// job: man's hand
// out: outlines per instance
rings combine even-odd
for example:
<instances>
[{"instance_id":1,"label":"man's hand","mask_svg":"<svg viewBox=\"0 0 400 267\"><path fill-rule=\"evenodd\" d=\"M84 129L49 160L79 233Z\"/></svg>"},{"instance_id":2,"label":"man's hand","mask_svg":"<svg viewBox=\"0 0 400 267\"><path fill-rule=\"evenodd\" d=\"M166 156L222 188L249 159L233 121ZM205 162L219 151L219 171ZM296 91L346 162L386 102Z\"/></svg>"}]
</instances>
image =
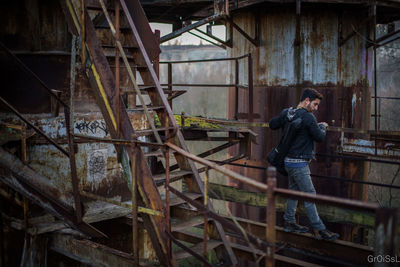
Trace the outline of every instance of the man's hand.
<instances>
[{"instance_id":1,"label":"man's hand","mask_svg":"<svg viewBox=\"0 0 400 267\"><path fill-rule=\"evenodd\" d=\"M318 124L321 124L325 126L326 127L328 127L328 124L325 122L321 122Z\"/></svg>"}]
</instances>

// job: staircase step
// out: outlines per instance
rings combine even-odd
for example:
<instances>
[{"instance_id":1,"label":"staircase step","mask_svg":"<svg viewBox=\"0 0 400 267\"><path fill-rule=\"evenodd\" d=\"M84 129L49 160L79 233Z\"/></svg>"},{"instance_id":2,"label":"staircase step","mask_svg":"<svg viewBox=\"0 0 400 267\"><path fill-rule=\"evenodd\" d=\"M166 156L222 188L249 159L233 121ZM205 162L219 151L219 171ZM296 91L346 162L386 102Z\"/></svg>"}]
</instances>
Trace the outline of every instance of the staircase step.
<instances>
[{"instance_id":1,"label":"staircase step","mask_svg":"<svg viewBox=\"0 0 400 267\"><path fill-rule=\"evenodd\" d=\"M211 239L207 241L207 251L212 250L223 244L221 241ZM174 254L176 260L180 260L191 257L193 256L189 253L183 250L180 251L175 253ZM197 254L202 255L203 251L203 242L201 242L189 248L192 250L197 253Z\"/></svg>"},{"instance_id":2,"label":"staircase step","mask_svg":"<svg viewBox=\"0 0 400 267\"><path fill-rule=\"evenodd\" d=\"M184 170L179 170L181 171L171 172L170 173L170 182L173 182L178 180L182 178L186 175L193 174L192 171ZM156 183L158 186L164 184L166 179L166 177L165 173L161 174L155 175L154 174L153 179Z\"/></svg>"},{"instance_id":3,"label":"staircase step","mask_svg":"<svg viewBox=\"0 0 400 267\"><path fill-rule=\"evenodd\" d=\"M147 109L150 110L156 110L165 109L165 107L163 106L147 106ZM127 111L144 111L144 110L143 106L138 106L136 107L131 109L127 109Z\"/></svg>"},{"instance_id":4,"label":"staircase step","mask_svg":"<svg viewBox=\"0 0 400 267\"><path fill-rule=\"evenodd\" d=\"M98 25L94 26L95 28L96 29L110 29L109 25ZM120 27L119 30L122 31L131 31L131 28L127 27Z\"/></svg>"},{"instance_id":5,"label":"staircase step","mask_svg":"<svg viewBox=\"0 0 400 267\"><path fill-rule=\"evenodd\" d=\"M190 219L182 221L180 221L171 225L171 231L174 232L181 231L189 228L198 226L203 224L204 222L204 217L202 216L195 216Z\"/></svg>"},{"instance_id":6,"label":"staircase step","mask_svg":"<svg viewBox=\"0 0 400 267\"><path fill-rule=\"evenodd\" d=\"M100 4L97 5L93 3L89 5L87 4L86 3L86 7L88 10L99 11L103 12L103 10ZM107 11L110 12L115 12L115 8L107 8Z\"/></svg>"},{"instance_id":7,"label":"staircase step","mask_svg":"<svg viewBox=\"0 0 400 267\"><path fill-rule=\"evenodd\" d=\"M153 130L151 129L146 129L144 130L139 130L135 131L135 135L138 136L145 136L153 134ZM159 127L161 128L156 128L156 131L159 132L164 131L168 129L168 130L172 130L175 128L171 127L166 128L164 127Z\"/></svg>"},{"instance_id":8,"label":"staircase step","mask_svg":"<svg viewBox=\"0 0 400 267\"><path fill-rule=\"evenodd\" d=\"M100 45L104 48L108 49L112 49L114 48L115 50L115 45L104 44ZM121 46L125 49L138 49L138 47L134 46Z\"/></svg>"},{"instance_id":9,"label":"staircase step","mask_svg":"<svg viewBox=\"0 0 400 267\"><path fill-rule=\"evenodd\" d=\"M187 202L181 198L177 197L175 197L170 199L170 206L176 206L182 204ZM184 195L193 200L194 200L203 196L202 194L189 192L185 192Z\"/></svg>"},{"instance_id":10,"label":"staircase step","mask_svg":"<svg viewBox=\"0 0 400 267\"><path fill-rule=\"evenodd\" d=\"M164 153L162 151L158 150L154 151L144 153L144 156L147 157L155 156L156 157L163 157L164 155Z\"/></svg>"}]
</instances>

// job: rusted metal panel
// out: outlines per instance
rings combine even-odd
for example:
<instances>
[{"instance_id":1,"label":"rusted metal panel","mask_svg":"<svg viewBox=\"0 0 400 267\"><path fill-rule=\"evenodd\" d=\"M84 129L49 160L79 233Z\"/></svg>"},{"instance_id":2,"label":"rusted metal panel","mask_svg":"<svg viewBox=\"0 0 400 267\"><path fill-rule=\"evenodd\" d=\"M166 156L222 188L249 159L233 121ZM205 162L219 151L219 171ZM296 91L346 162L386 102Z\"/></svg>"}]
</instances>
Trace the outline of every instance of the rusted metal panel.
<instances>
[{"instance_id":1,"label":"rusted metal panel","mask_svg":"<svg viewBox=\"0 0 400 267\"><path fill-rule=\"evenodd\" d=\"M53 182L48 180L23 163L16 157L1 148L0 151L1 160L0 158L1 171L0 180L18 192L27 197L41 207L59 218L64 220L73 227L90 236L97 237L106 237L105 235L85 222L78 222L76 219L74 209L72 205L70 205L71 201L69 193L61 190Z\"/></svg>"},{"instance_id":2,"label":"rusted metal panel","mask_svg":"<svg viewBox=\"0 0 400 267\"><path fill-rule=\"evenodd\" d=\"M130 199L130 192L122 175L122 168L118 162L114 146L112 144L98 143L86 143L78 144L76 157L77 169L80 187L84 190L106 197L114 197L123 201ZM28 139L28 147L27 160L29 165L38 172L56 184L58 188L66 192L71 192L72 188L70 176L70 170L68 158L51 145L43 144L30 144ZM76 133L98 137L109 137L110 135L106 125L100 113L91 113L89 114L75 114L74 131ZM33 115L29 117L31 121L49 136L57 140L61 140L64 147L66 147L66 136L65 121L63 117L52 117ZM137 130L148 128L147 120L140 114L129 113L132 126ZM19 123L18 119L11 116L2 120L16 124Z\"/></svg>"},{"instance_id":3,"label":"rusted metal panel","mask_svg":"<svg viewBox=\"0 0 400 267\"><path fill-rule=\"evenodd\" d=\"M300 92L307 87L315 88L324 95L320 108L315 114L318 121L325 121L332 126L365 129L369 129L370 111L369 106L372 69L371 51L365 48L366 42L361 35L368 35L365 27L342 46L337 43L340 37L339 27L341 18L344 37L348 34L363 16L360 10L346 10L345 16L341 17L341 5L334 9L323 9L315 5L302 6L300 14L300 25L299 46L295 46L296 32L296 5L280 5L259 11L260 21L260 47L255 47L245 38L233 30L233 48L227 50L229 58L251 53L253 58L254 86L253 111L261 116L259 121L268 121L284 108L297 105ZM345 164L341 161L319 158L310 165L312 173L356 179L367 179L366 165L361 161ZM360 199L365 199L364 186L339 183L331 180L313 179L317 193ZM281 131L272 131L267 128L259 128L254 131L258 133L257 144L252 145L251 160L265 162L266 155L279 141ZM255 32L255 10L243 11L235 12L233 20L252 37ZM316 152L330 154L337 152L340 141L340 133L328 132L324 142L316 145ZM249 111L247 92L239 90L239 112ZM231 119L234 115L235 97L235 88L230 88L229 93L228 115ZM246 62L239 62L239 83L246 83L247 79ZM235 81L235 66L232 62L229 67L231 84ZM263 182L265 175L253 173L253 178ZM278 187L286 187L287 179L278 179ZM249 214L249 218L258 219L259 214ZM365 138L365 136L346 135L350 138ZM234 169L244 174L245 170L236 168ZM231 149L230 154L238 152Z\"/></svg>"}]
</instances>

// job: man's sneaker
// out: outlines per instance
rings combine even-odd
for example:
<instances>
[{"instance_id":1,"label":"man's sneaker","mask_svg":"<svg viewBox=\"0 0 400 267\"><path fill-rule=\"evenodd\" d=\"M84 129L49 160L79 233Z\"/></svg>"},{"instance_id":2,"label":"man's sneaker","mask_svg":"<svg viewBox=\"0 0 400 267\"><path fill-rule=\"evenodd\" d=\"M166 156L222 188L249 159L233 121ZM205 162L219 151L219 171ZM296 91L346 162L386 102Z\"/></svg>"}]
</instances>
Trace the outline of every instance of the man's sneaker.
<instances>
[{"instance_id":1,"label":"man's sneaker","mask_svg":"<svg viewBox=\"0 0 400 267\"><path fill-rule=\"evenodd\" d=\"M321 240L327 240L332 241L337 239L338 237L339 239L339 234L335 233L332 232L326 229L322 230L319 230L313 229L313 234L316 239Z\"/></svg>"},{"instance_id":2,"label":"man's sneaker","mask_svg":"<svg viewBox=\"0 0 400 267\"><path fill-rule=\"evenodd\" d=\"M284 221L284 226L283 230L286 232L301 233L303 233L308 232L309 228L305 226L302 226L295 223L289 223L291 222Z\"/></svg>"}]
</instances>

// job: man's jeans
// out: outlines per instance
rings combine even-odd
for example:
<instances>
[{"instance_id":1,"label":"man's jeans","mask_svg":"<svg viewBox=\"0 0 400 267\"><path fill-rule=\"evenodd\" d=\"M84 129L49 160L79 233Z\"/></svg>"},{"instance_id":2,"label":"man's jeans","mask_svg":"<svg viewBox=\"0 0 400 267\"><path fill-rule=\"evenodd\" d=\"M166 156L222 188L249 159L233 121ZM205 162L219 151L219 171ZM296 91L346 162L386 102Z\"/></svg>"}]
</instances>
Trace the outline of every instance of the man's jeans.
<instances>
[{"instance_id":1,"label":"man's jeans","mask_svg":"<svg viewBox=\"0 0 400 267\"><path fill-rule=\"evenodd\" d=\"M307 166L298 168L293 168L285 166L285 168L288 173L289 185L289 189L299 191L316 194L310 175L310 170L308 164ZM322 230L326 228L321 220L318 215L315 204L311 202L304 202L305 208L312 227L317 230ZM295 216L298 201L294 199L287 199L286 210L284 216L284 220L290 223L296 223Z\"/></svg>"}]
</instances>

